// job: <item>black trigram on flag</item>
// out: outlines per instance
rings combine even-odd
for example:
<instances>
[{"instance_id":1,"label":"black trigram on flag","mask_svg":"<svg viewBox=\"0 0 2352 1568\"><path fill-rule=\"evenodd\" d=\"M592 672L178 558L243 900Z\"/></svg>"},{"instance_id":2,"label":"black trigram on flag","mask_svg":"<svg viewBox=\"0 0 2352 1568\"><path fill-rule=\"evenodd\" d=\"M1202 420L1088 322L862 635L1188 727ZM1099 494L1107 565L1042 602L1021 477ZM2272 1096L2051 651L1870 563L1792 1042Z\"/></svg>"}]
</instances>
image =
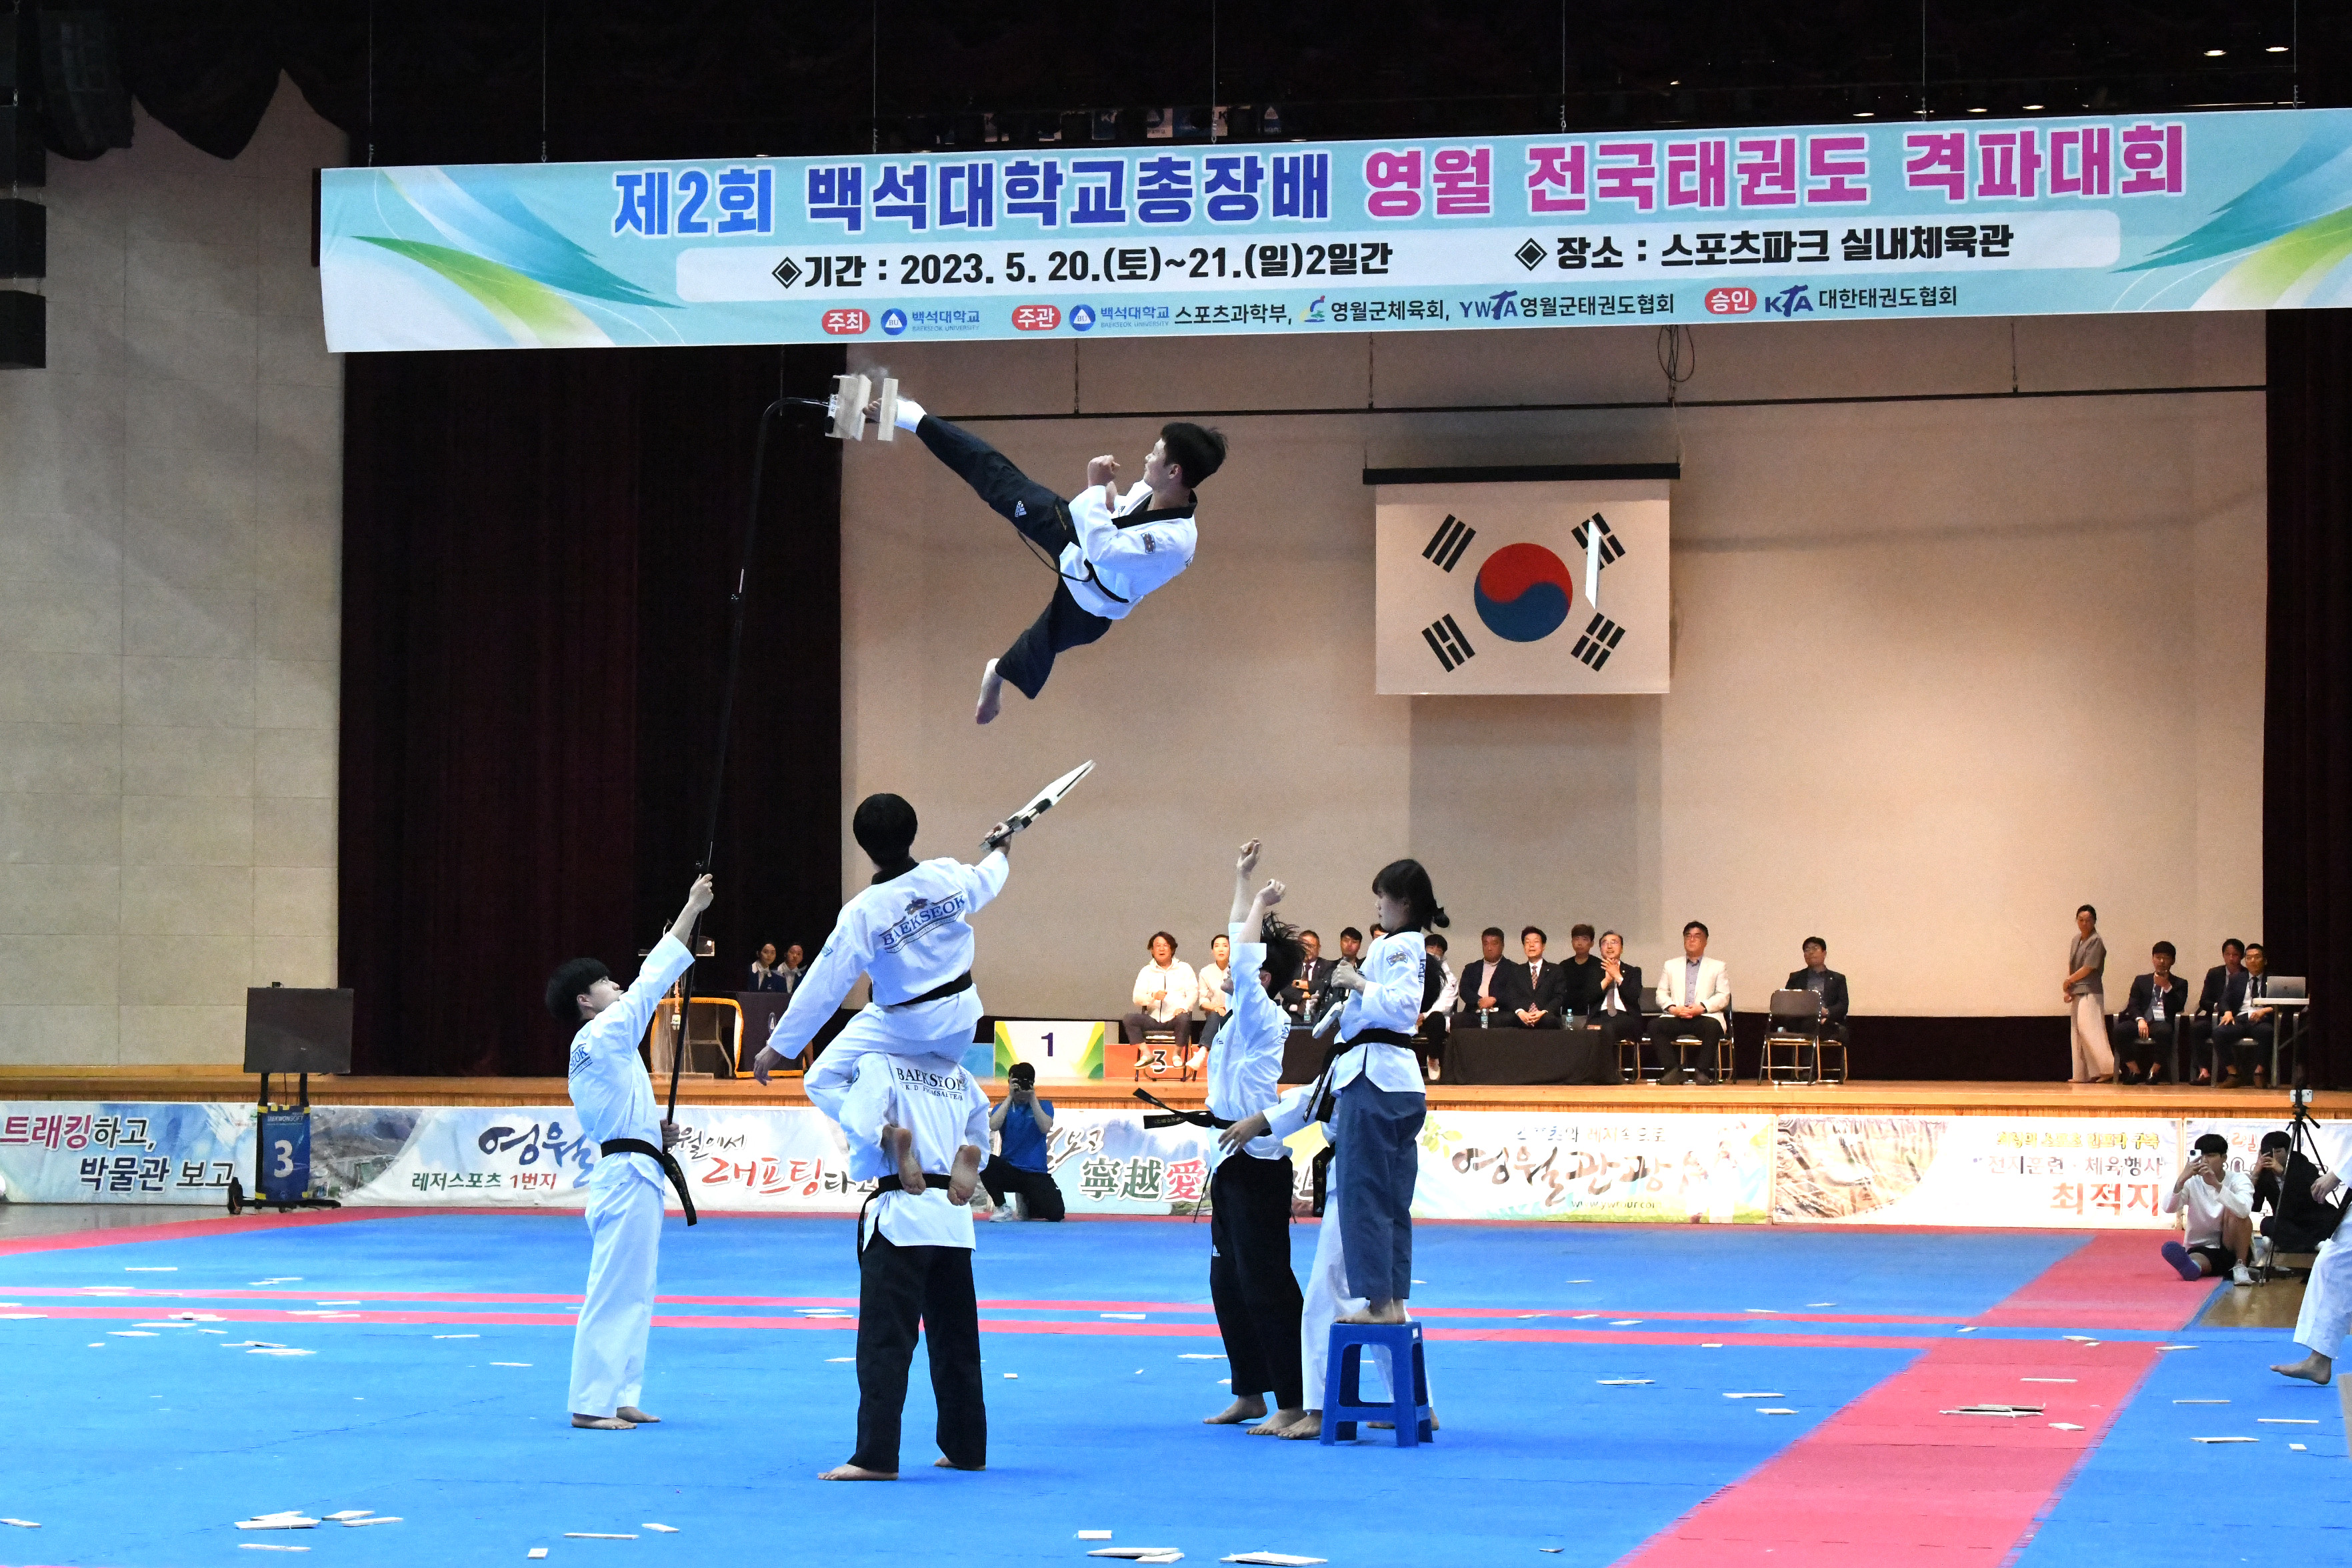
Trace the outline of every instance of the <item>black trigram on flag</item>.
<instances>
[{"instance_id":1,"label":"black trigram on flag","mask_svg":"<svg viewBox=\"0 0 2352 1568\"><path fill-rule=\"evenodd\" d=\"M1422 629L1422 633L1444 669L1449 673L1474 657L1475 653L1454 616L1449 614Z\"/></svg>"},{"instance_id":2,"label":"black trigram on flag","mask_svg":"<svg viewBox=\"0 0 2352 1568\"><path fill-rule=\"evenodd\" d=\"M1449 574L1458 563L1477 531L1449 513L1422 553Z\"/></svg>"},{"instance_id":3,"label":"black trigram on flag","mask_svg":"<svg viewBox=\"0 0 2352 1568\"><path fill-rule=\"evenodd\" d=\"M1601 669L1624 637L1624 628L1602 615L1595 614L1572 649L1572 655L1595 671Z\"/></svg>"},{"instance_id":4,"label":"black trigram on flag","mask_svg":"<svg viewBox=\"0 0 2352 1568\"><path fill-rule=\"evenodd\" d=\"M1601 564L1603 569L1624 554L1624 546L1603 516L1596 511L1586 522L1577 525L1572 533L1580 553L1590 551L1590 530L1597 528L1601 537Z\"/></svg>"}]
</instances>

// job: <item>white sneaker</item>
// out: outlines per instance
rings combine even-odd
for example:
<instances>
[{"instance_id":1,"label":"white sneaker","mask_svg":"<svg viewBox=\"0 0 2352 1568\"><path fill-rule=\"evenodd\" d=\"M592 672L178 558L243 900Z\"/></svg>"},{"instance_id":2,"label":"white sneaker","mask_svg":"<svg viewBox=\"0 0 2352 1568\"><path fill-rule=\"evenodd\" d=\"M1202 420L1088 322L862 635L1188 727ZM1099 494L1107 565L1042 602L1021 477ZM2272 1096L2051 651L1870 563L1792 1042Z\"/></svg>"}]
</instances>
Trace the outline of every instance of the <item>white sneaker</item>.
<instances>
[{"instance_id":1,"label":"white sneaker","mask_svg":"<svg viewBox=\"0 0 2352 1568\"><path fill-rule=\"evenodd\" d=\"M2247 1267L2242 1263L2233 1266L2231 1276L2233 1285L2237 1287L2251 1287L2255 1281Z\"/></svg>"}]
</instances>

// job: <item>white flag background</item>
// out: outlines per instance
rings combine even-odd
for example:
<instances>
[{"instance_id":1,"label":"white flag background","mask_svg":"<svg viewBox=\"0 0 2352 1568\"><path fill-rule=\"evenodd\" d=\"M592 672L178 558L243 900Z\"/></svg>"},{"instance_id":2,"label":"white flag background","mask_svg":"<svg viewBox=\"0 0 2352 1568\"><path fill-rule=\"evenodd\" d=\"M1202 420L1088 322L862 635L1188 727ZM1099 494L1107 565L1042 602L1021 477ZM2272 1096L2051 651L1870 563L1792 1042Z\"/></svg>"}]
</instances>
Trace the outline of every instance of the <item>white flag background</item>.
<instances>
[{"instance_id":1,"label":"white flag background","mask_svg":"<svg viewBox=\"0 0 2352 1568\"><path fill-rule=\"evenodd\" d=\"M1377 690L1382 694L1646 694L1669 690L1669 506L1664 480L1377 486L1376 605ZM1597 605L1587 593L1588 543L1597 519L1602 548Z\"/></svg>"}]
</instances>

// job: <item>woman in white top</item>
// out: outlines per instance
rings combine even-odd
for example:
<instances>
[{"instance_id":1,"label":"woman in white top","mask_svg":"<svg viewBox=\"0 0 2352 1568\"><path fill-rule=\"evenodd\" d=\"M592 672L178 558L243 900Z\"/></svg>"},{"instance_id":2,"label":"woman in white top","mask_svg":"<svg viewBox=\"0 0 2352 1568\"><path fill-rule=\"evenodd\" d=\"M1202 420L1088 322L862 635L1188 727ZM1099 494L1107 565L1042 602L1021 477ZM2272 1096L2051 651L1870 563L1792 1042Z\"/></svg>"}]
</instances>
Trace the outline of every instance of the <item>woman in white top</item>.
<instances>
[{"instance_id":1,"label":"woman in white top","mask_svg":"<svg viewBox=\"0 0 2352 1568\"><path fill-rule=\"evenodd\" d=\"M1202 1049L1207 1049L1230 1014L1233 993L1230 939L1222 932L1212 941L1212 963L1197 971L1198 1002L1205 1016L1199 1038Z\"/></svg>"},{"instance_id":2,"label":"woman in white top","mask_svg":"<svg viewBox=\"0 0 2352 1568\"><path fill-rule=\"evenodd\" d=\"M1134 1010L1123 1018L1123 1038L1129 1044L1141 1044L1148 1028L1156 1026L1172 1027L1180 1053L1190 1039L1190 1015L1198 996L1198 981L1191 966L1176 958L1177 942L1171 934L1164 931L1153 933L1149 944L1151 960L1139 972L1132 996Z\"/></svg>"}]
</instances>

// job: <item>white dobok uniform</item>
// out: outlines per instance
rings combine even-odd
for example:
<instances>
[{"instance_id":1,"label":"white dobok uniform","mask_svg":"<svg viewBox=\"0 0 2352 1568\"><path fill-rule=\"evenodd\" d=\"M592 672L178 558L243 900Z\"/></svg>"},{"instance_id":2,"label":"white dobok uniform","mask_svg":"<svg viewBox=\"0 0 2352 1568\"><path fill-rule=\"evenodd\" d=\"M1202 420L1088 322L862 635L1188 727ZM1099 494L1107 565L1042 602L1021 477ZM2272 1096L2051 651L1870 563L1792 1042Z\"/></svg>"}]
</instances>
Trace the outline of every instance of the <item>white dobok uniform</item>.
<instances>
[{"instance_id":1,"label":"white dobok uniform","mask_svg":"<svg viewBox=\"0 0 2352 1568\"><path fill-rule=\"evenodd\" d=\"M2339 1359L2347 1330L2352 1330L2352 1246L2339 1236L2321 1244L2306 1285L2294 1336L2296 1344L2333 1360Z\"/></svg>"},{"instance_id":2,"label":"white dobok uniform","mask_svg":"<svg viewBox=\"0 0 2352 1568\"><path fill-rule=\"evenodd\" d=\"M655 1292L666 1176L661 1163L640 1153L601 1155L589 1175L586 1220L592 1237L592 1255L583 1306L578 1318L570 1383L570 1411L604 1417L639 1401ZM661 1148L660 1109L637 1047L661 998L692 962L686 946L667 934L647 956L623 998L583 1025L572 1042L568 1089L583 1131L595 1142L628 1137Z\"/></svg>"},{"instance_id":3,"label":"white dobok uniform","mask_svg":"<svg viewBox=\"0 0 2352 1568\"><path fill-rule=\"evenodd\" d=\"M977 946L968 917L999 894L1009 874L1009 859L1000 848L971 866L946 857L919 863L899 876L874 883L847 903L771 1037L769 1047L786 1057L797 1055L833 1016L861 973L871 975L873 997L819 1058L803 1085L814 1103L820 1093L845 1094L864 1055L940 1056L960 1060L983 1009L976 985L928 1002L912 1000L970 973Z\"/></svg>"}]
</instances>

